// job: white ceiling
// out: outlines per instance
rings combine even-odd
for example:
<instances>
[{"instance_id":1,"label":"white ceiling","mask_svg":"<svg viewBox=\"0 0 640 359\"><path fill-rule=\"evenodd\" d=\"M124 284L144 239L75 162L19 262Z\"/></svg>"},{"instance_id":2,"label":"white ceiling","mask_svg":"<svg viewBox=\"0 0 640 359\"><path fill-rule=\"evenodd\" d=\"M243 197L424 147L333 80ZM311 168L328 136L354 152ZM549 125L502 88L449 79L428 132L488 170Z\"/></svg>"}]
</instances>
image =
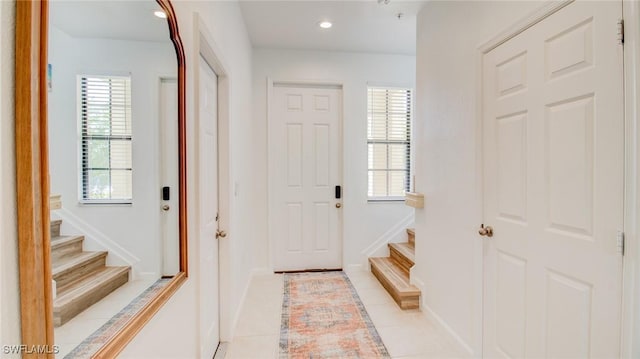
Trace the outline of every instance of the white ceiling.
<instances>
[{"instance_id":1,"label":"white ceiling","mask_svg":"<svg viewBox=\"0 0 640 359\"><path fill-rule=\"evenodd\" d=\"M154 0L87 1L89 0L77 1L54 0L49 3L51 25L74 37L89 38L103 38L125 40L170 42L167 20L154 16L153 11L161 9Z\"/></svg>"},{"instance_id":2,"label":"white ceiling","mask_svg":"<svg viewBox=\"0 0 640 359\"><path fill-rule=\"evenodd\" d=\"M377 0L310 0L296 0L282 1L260 0L248 1L240 0L240 6L252 43L255 47L266 48L342 51L404 54L415 55L416 15L425 2L417 0L391 0L388 5L378 4ZM144 41L169 41L167 21L153 16L153 11L160 8L154 0L86 1L51 0L50 5L50 20L52 25L75 37L122 39ZM324 19L333 22L333 27L327 30L321 29L317 24ZM398 13L403 13L401 19L397 18Z\"/></svg>"},{"instance_id":3,"label":"white ceiling","mask_svg":"<svg viewBox=\"0 0 640 359\"><path fill-rule=\"evenodd\" d=\"M336 1L308 1L304 0L276 1L265 0L257 1L243 1L239 3L253 46L260 48L295 49L387 53L415 55L416 29L416 16L425 1L407 1L391 0L388 5L380 4L375 0L357 1L350 0ZM324 30L318 26L319 21L330 20L333 24L332 29ZM403 13L402 19L397 18L397 13Z\"/></svg>"}]
</instances>

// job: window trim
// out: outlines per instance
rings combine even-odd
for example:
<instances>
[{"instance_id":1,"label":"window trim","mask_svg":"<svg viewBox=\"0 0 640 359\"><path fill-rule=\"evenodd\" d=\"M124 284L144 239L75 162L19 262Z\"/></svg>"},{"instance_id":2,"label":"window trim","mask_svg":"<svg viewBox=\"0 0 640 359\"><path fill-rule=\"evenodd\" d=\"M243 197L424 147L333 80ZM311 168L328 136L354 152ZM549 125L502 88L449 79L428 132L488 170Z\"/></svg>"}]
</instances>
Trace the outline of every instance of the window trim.
<instances>
[{"instance_id":1,"label":"window trim","mask_svg":"<svg viewBox=\"0 0 640 359\"><path fill-rule=\"evenodd\" d=\"M412 145L413 141L414 98L414 88L410 85L403 85L367 82L367 128L368 126L369 104L368 102L369 89L399 90L408 91L410 96L409 107L408 105L409 117L407 121L409 126L409 133L406 140L370 140L368 133L366 137L367 151L367 159L369 155L369 144L403 144L408 145L407 166L407 170L396 170L387 168L383 169L370 169L367 163L367 203L405 202L405 196L369 196L369 187L368 176L371 171L398 171L407 172L407 184L404 193L410 192L413 184L413 177L414 167L413 169L414 150Z\"/></svg>"},{"instance_id":2,"label":"window trim","mask_svg":"<svg viewBox=\"0 0 640 359\"><path fill-rule=\"evenodd\" d=\"M122 78L129 79L129 84L131 92L130 101L133 102L132 89L132 78L131 73L103 73L97 72L92 74L86 73L81 73L77 75L77 82L76 99L77 103L78 149L78 163L77 167L78 181L78 203L83 206L91 206L95 205L102 206L108 205L117 206L132 206L134 201L133 190L133 175L134 171L133 164L133 127L131 130L131 135L125 136L121 135L111 136L87 136L90 137L104 137L105 139L114 138L131 141L131 166L130 170L132 175L131 198L127 199L117 198L119 199L89 199L84 197L86 181L84 174L86 169L86 161L84 155L83 146L86 139L84 136L82 106L82 79L87 77L104 78ZM111 168L105 168L106 171Z\"/></svg>"}]
</instances>

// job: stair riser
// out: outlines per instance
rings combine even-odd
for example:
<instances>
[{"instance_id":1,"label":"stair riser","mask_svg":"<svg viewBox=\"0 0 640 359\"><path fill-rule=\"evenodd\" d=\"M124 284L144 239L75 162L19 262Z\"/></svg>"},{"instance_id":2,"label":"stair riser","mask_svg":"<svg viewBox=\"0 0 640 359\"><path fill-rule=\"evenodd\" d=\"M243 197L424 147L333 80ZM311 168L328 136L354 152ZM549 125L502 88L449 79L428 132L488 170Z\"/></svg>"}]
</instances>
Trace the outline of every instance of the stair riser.
<instances>
[{"instance_id":1,"label":"stair riser","mask_svg":"<svg viewBox=\"0 0 640 359\"><path fill-rule=\"evenodd\" d=\"M412 266L413 268L414 263L400 252L395 249L394 247L390 246L389 247L390 253L390 257L397 262L404 271L405 271L408 275Z\"/></svg>"},{"instance_id":2,"label":"stair riser","mask_svg":"<svg viewBox=\"0 0 640 359\"><path fill-rule=\"evenodd\" d=\"M52 220L50 224L50 228L51 238L57 237L61 235L60 234L61 221L57 220Z\"/></svg>"},{"instance_id":3,"label":"stair riser","mask_svg":"<svg viewBox=\"0 0 640 359\"><path fill-rule=\"evenodd\" d=\"M67 286L71 284L75 281L86 276L95 271L105 266L106 264L106 253L98 257L95 257L69 269L63 272L53 276L53 278L56 282L57 288L57 293L61 293L62 291L66 290Z\"/></svg>"},{"instance_id":4,"label":"stair riser","mask_svg":"<svg viewBox=\"0 0 640 359\"><path fill-rule=\"evenodd\" d=\"M370 270L392 297L397 304L403 309L419 309L419 296L410 296L400 297L394 294L394 290L392 285L387 280L385 276L373 265Z\"/></svg>"},{"instance_id":5,"label":"stair riser","mask_svg":"<svg viewBox=\"0 0 640 359\"><path fill-rule=\"evenodd\" d=\"M82 252L83 248L83 240L73 241L57 247L52 249L51 257L53 262L54 262L62 257L67 255L74 254Z\"/></svg>"},{"instance_id":6,"label":"stair riser","mask_svg":"<svg viewBox=\"0 0 640 359\"><path fill-rule=\"evenodd\" d=\"M77 299L61 308L54 308L54 326L58 327L70 320L78 314L92 305L96 303L121 286L128 281L129 272L127 271L113 278L99 287L93 289Z\"/></svg>"}]
</instances>

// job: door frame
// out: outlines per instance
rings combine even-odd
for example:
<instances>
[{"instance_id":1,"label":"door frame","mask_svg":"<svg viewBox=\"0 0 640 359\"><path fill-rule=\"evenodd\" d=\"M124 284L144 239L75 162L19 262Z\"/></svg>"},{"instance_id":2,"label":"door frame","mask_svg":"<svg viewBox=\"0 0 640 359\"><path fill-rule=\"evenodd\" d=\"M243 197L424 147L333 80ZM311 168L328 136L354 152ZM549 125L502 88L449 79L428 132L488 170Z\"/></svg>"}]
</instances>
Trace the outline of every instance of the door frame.
<instances>
[{"instance_id":1,"label":"door frame","mask_svg":"<svg viewBox=\"0 0 640 359\"><path fill-rule=\"evenodd\" d=\"M266 118L267 138L267 201L268 205L267 218L267 227L268 231L267 250L268 256L267 269L268 273L273 273L275 266L274 262L275 250L274 242L275 238L274 229L272 223L275 203L273 197L274 185L271 180L271 171L273 167L271 161L270 141L272 128L270 126L273 116L274 85L283 85L307 87L325 87L340 88L342 92L341 96L340 123L338 127L339 135L338 141L340 148L338 149L339 153L340 182L343 187L344 181L345 164L344 157L344 94L345 88L344 83L340 81L322 80L299 80L293 79L283 80L267 77L267 92L266 96L267 102L267 114ZM344 265L345 261L344 256L345 251L344 230L344 211L340 211L339 232L341 236L341 265L344 271ZM346 203L343 194L342 199L343 207Z\"/></svg>"},{"instance_id":2,"label":"door frame","mask_svg":"<svg viewBox=\"0 0 640 359\"><path fill-rule=\"evenodd\" d=\"M628 1L618 0L622 2L623 12L621 16L625 21L625 47L623 51L624 111L625 131L624 135L625 147L624 172L624 209L623 216L625 239L625 254L622 259L623 265L622 271L623 291L621 302L621 357L633 357L640 354L640 342L634 343L634 335L640 331L640 286L635 284L640 276L640 250L637 233L637 226L640 221L640 186L638 172L640 161L638 141L640 137L640 110L638 106L640 102L640 70L636 69L640 56L640 24L633 20L640 18L640 4ZM476 147L476 211L479 225L484 218L483 130L483 57L492 50L574 2L575 0L547 1L535 11L500 32L476 48ZM474 263L475 277L474 296L476 300L474 336L476 342L470 344L477 357L483 355L483 319L484 260L485 240L477 239L474 243Z\"/></svg>"},{"instance_id":3,"label":"door frame","mask_svg":"<svg viewBox=\"0 0 640 359\"><path fill-rule=\"evenodd\" d=\"M231 77L226 63L219 54L223 53L219 47L213 39L204 19L196 12L194 18L194 36L193 67L194 108L199 108L199 85L200 77L199 62L201 56L214 71L218 77L218 211L219 215L218 228L223 228L229 233L226 238L217 238L219 248L218 253L219 278L218 283L219 309L219 342L226 342L232 340L232 330L237 318L231 316L232 303L228 293L231 293L231 264L229 260L231 253L230 239L233 238L233 232L230 226L231 221L230 202L231 198L230 181L230 97ZM195 120L196 124L200 120L198 111L194 111ZM200 217L196 216L196 228L200 228Z\"/></svg>"}]
</instances>

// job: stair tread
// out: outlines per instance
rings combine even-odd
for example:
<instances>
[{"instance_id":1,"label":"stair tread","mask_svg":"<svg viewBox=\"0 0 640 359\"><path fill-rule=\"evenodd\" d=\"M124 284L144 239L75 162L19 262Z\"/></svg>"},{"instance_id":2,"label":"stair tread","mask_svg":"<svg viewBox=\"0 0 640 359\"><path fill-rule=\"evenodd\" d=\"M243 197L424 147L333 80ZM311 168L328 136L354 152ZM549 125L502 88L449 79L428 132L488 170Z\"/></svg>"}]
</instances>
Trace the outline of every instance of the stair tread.
<instances>
[{"instance_id":1,"label":"stair tread","mask_svg":"<svg viewBox=\"0 0 640 359\"><path fill-rule=\"evenodd\" d=\"M393 288L396 293L401 297L414 296L418 296L421 294L420 290L409 282L409 276L395 261L388 257L373 257L368 259L373 267L374 266L385 278Z\"/></svg>"},{"instance_id":2,"label":"stair tread","mask_svg":"<svg viewBox=\"0 0 640 359\"><path fill-rule=\"evenodd\" d=\"M76 253L66 256L64 256L56 260L52 264L52 275L55 279L60 274L70 270L77 266L81 265L83 263L102 256L106 257L107 253L106 251L98 251L94 252L84 252Z\"/></svg>"},{"instance_id":3,"label":"stair tread","mask_svg":"<svg viewBox=\"0 0 640 359\"><path fill-rule=\"evenodd\" d=\"M50 222L51 225L56 225L54 224L62 223L62 220L60 219L51 219Z\"/></svg>"},{"instance_id":4,"label":"stair tread","mask_svg":"<svg viewBox=\"0 0 640 359\"><path fill-rule=\"evenodd\" d=\"M389 243L389 246L392 247L402 256L409 262L412 267L415 263L415 248L409 243Z\"/></svg>"},{"instance_id":5,"label":"stair tread","mask_svg":"<svg viewBox=\"0 0 640 359\"><path fill-rule=\"evenodd\" d=\"M84 235L64 235L60 236L54 237L51 240L51 249L53 250L55 249L71 242L82 240L84 239Z\"/></svg>"},{"instance_id":6,"label":"stair tread","mask_svg":"<svg viewBox=\"0 0 640 359\"><path fill-rule=\"evenodd\" d=\"M121 275L125 272L131 271L129 266L107 266L109 267L104 267L98 270L91 275L84 278L75 283L66 290L58 295L54 301L54 310L61 308L86 294L89 294L97 288L116 277Z\"/></svg>"},{"instance_id":7,"label":"stair tread","mask_svg":"<svg viewBox=\"0 0 640 359\"><path fill-rule=\"evenodd\" d=\"M413 235L415 235L415 229L413 228L407 228L407 233Z\"/></svg>"}]
</instances>

